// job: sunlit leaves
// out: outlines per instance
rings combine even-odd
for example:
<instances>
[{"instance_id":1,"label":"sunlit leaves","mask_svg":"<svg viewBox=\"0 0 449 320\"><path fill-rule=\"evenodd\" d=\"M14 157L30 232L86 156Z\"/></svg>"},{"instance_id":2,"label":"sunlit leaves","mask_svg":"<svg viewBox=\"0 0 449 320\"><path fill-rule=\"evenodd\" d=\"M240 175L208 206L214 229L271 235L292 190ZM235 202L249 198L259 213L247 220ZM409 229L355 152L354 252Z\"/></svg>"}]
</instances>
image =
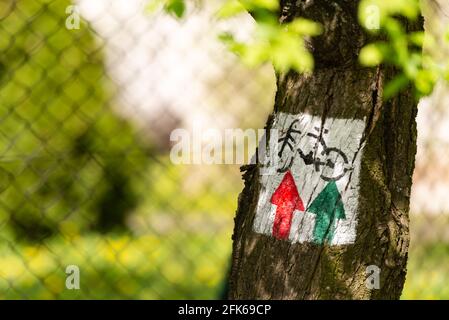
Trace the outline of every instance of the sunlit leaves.
<instances>
[{"instance_id":1,"label":"sunlit leaves","mask_svg":"<svg viewBox=\"0 0 449 320\"><path fill-rule=\"evenodd\" d=\"M431 44L431 39L425 36L423 32L407 32L403 24L403 19L415 20L419 16L420 12L419 0L364 0L360 2L359 11L359 20L361 24L368 32L381 34L386 40L366 45L360 52L359 59L362 65L370 67L384 63L395 66L400 72L400 75L387 84L384 91L384 97L387 99L394 95L411 83L412 83L416 91L418 97L430 94L434 86L441 75L441 70L433 63L431 58L423 52L424 43Z\"/></svg>"},{"instance_id":2,"label":"sunlit leaves","mask_svg":"<svg viewBox=\"0 0 449 320\"><path fill-rule=\"evenodd\" d=\"M384 99L388 99L395 95L398 92L404 89L409 83L409 79L403 74L400 74L394 78L389 82L386 84L383 91Z\"/></svg>"},{"instance_id":3,"label":"sunlit leaves","mask_svg":"<svg viewBox=\"0 0 449 320\"><path fill-rule=\"evenodd\" d=\"M375 66L381 64L384 58L384 54L383 53L380 45L374 44L370 44L366 46L360 51L359 59L362 65L369 66Z\"/></svg>"},{"instance_id":4,"label":"sunlit leaves","mask_svg":"<svg viewBox=\"0 0 449 320\"><path fill-rule=\"evenodd\" d=\"M384 89L385 98L389 98L411 83L416 90L418 97L431 93L436 82L441 78L449 79L449 67L436 65L428 55L422 51L423 46L429 47L433 40L422 32L408 32L403 24L406 19L413 21L417 19L421 13L420 0L361 0L359 6L359 21L369 34L379 34L385 40L367 44L360 52L359 60L362 65L372 67L382 64L388 64L397 68L401 74ZM272 63L276 70L280 72L285 72L292 69L298 72L309 72L313 70L314 64L312 54L305 48L306 40L321 33L321 26L313 21L297 18L288 23L280 24L278 20L279 0L226 0L217 12L216 16L220 19L228 19L241 14L250 13L256 21L254 36L248 41L239 41L230 33L221 34L220 38L228 46L230 50L239 55L244 63L249 66L256 66L266 63ZM164 7L165 11L177 17L182 17L185 12L185 0L151 0L149 6L151 10ZM446 36L449 40L449 31Z\"/></svg>"},{"instance_id":5,"label":"sunlit leaves","mask_svg":"<svg viewBox=\"0 0 449 320\"><path fill-rule=\"evenodd\" d=\"M236 0L229 0L223 5L217 13L217 16L224 19L232 17L242 13L247 12L247 10L243 4L240 1Z\"/></svg>"},{"instance_id":6,"label":"sunlit leaves","mask_svg":"<svg viewBox=\"0 0 449 320\"><path fill-rule=\"evenodd\" d=\"M146 5L146 10L151 13L153 13L160 9L165 4L166 0L150 0Z\"/></svg>"},{"instance_id":7,"label":"sunlit leaves","mask_svg":"<svg viewBox=\"0 0 449 320\"><path fill-rule=\"evenodd\" d=\"M287 24L286 23L286 28L290 31L297 34L298 35L303 35L316 36L322 33L322 26L319 24L310 20L299 18L297 18L291 22Z\"/></svg>"},{"instance_id":8,"label":"sunlit leaves","mask_svg":"<svg viewBox=\"0 0 449 320\"><path fill-rule=\"evenodd\" d=\"M393 16L401 15L409 19L416 19L420 13L419 0L361 0L359 7L359 20L362 26L371 31L376 32L380 30L380 28L371 27L377 25L381 26L385 24L385 22ZM374 21L374 19L379 19L379 21Z\"/></svg>"},{"instance_id":9,"label":"sunlit leaves","mask_svg":"<svg viewBox=\"0 0 449 320\"><path fill-rule=\"evenodd\" d=\"M277 19L278 1L266 0L231 0L226 2L217 14L219 18L228 17L246 11L250 11L255 19L257 23L254 35L251 41L244 42L240 42L235 39L232 34L227 33L220 36L221 40L228 46L230 50L239 55L245 64L252 67L268 62L272 63L275 69L279 72L285 72L292 69L298 72L309 72L313 70L313 56L308 51L305 46L305 38L318 35L322 32L320 25L312 21L300 18L296 18L291 22L284 24L280 24Z\"/></svg>"},{"instance_id":10,"label":"sunlit leaves","mask_svg":"<svg viewBox=\"0 0 449 320\"><path fill-rule=\"evenodd\" d=\"M221 7L217 13L218 18L229 18L242 13L250 11L260 11L262 10L274 12L279 9L279 4L278 0L227 0Z\"/></svg>"},{"instance_id":11,"label":"sunlit leaves","mask_svg":"<svg viewBox=\"0 0 449 320\"><path fill-rule=\"evenodd\" d=\"M274 11L279 9L279 1L277 0L240 0L240 1L244 6L247 10L261 9L265 9L269 10Z\"/></svg>"},{"instance_id":12,"label":"sunlit leaves","mask_svg":"<svg viewBox=\"0 0 449 320\"><path fill-rule=\"evenodd\" d=\"M166 5L166 11L180 18L184 15L185 9L186 9L185 4L183 0L170 0Z\"/></svg>"},{"instance_id":13,"label":"sunlit leaves","mask_svg":"<svg viewBox=\"0 0 449 320\"><path fill-rule=\"evenodd\" d=\"M420 48L422 48L426 39L423 31L419 31L421 32L414 32L409 35L409 39L411 44L415 45Z\"/></svg>"},{"instance_id":14,"label":"sunlit leaves","mask_svg":"<svg viewBox=\"0 0 449 320\"><path fill-rule=\"evenodd\" d=\"M222 35L221 39L227 44L230 49L241 57L243 62L249 66L257 66L266 62L271 62L277 71L284 72L293 69L299 72L308 72L313 70L313 57L305 48L304 36L310 36L318 34L321 30L318 24L298 18L291 23L283 25L272 23L262 23L257 26L255 36L253 41L244 43L236 41L231 34Z\"/></svg>"},{"instance_id":15,"label":"sunlit leaves","mask_svg":"<svg viewBox=\"0 0 449 320\"><path fill-rule=\"evenodd\" d=\"M185 12L186 8L185 0L152 0L148 2L147 7L146 7L148 12L153 13L162 8L168 13L178 18L182 18Z\"/></svg>"}]
</instances>

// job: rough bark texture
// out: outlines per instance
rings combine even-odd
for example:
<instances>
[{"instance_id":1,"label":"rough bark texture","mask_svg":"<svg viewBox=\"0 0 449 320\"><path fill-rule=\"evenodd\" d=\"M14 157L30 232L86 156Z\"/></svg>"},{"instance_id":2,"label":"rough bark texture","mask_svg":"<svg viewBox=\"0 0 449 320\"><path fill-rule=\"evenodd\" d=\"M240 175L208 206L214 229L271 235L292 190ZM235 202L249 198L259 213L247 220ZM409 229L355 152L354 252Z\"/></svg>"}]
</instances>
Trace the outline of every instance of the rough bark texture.
<instances>
[{"instance_id":1,"label":"rough bark texture","mask_svg":"<svg viewBox=\"0 0 449 320\"><path fill-rule=\"evenodd\" d=\"M355 243L350 245L333 246L308 243L296 244L253 232L252 228L259 192L259 167L255 165L243 167L245 186L240 196L233 237L233 253L229 297L233 299L396 299L400 297L405 279L409 236L409 201L416 148L416 124L417 104L410 90L404 91L388 102L382 101L383 84L394 76L395 70L382 66L376 69L361 68L357 61L360 48L369 40L359 25L357 18L357 0L324 1L315 0L296 1L281 1L281 21L287 21L296 16L306 17L322 23L325 29L324 35L310 41L310 48L315 56L316 66L312 75L302 75L292 72L278 76L278 90L273 112L307 113L325 118L366 119L366 128L363 139L364 149L361 164L357 235ZM380 269L380 290L366 288L366 268L370 265L377 265ZM417 25L408 27L421 28L420 20ZM267 125L270 129L270 118Z\"/></svg>"}]
</instances>

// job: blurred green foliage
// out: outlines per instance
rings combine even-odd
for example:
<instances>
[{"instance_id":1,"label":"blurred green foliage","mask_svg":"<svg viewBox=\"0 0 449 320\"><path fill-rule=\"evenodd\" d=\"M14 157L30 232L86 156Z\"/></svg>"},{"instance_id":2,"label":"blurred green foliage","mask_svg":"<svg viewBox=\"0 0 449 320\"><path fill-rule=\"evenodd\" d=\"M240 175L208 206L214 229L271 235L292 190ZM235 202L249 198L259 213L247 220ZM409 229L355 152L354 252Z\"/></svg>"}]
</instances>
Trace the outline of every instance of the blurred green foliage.
<instances>
[{"instance_id":1,"label":"blurred green foliage","mask_svg":"<svg viewBox=\"0 0 449 320\"><path fill-rule=\"evenodd\" d=\"M423 32L408 32L405 27L406 21L416 21L421 15L420 0L361 0L359 7L359 16L360 24L371 34L378 35L386 40L367 44L360 52L360 64L369 67L373 67L383 63L396 67L399 71L399 75L384 87L384 98L389 99L411 83L415 91L417 98L430 94L439 78L449 81L449 64L441 65L436 63L430 54L423 53L424 39L427 38L427 46L432 43L429 35L425 36ZM220 39L234 52L239 55L244 63L250 66L257 66L267 62L272 63L275 69L280 72L285 72L292 69L298 72L311 72L314 66L312 54L305 48L305 38L316 36L321 33L320 25L312 21L296 17L292 22L279 24L279 0L226 0L217 13L217 18L228 19L240 14L250 12L256 22L255 34L250 41L239 41L235 39L233 34L228 33L220 35ZM150 0L149 5L153 10L161 6L168 12L179 18L184 15L186 7L186 0Z\"/></svg>"},{"instance_id":2,"label":"blurred green foliage","mask_svg":"<svg viewBox=\"0 0 449 320\"><path fill-rule=\"evenodd\" d=\"M313 57L305 46L305 38L322 33L320 24L301 18L296 18L292 21L281 25L278 21L279 0L229 0L227 1L220 1L222 4L216 14L217 19L229 19L241 14L245 14L249 12L256 21L256 27L252 39L248 41L241 41L235 38L232 33L224 33L219 35L219 39L225 43L230 50L240 56L244 64L251 67L255 67L265 63L272 63L277 71L284 72L293 69L299 72L309 72L313 70ZM162 8L168 13L180 19L186 12L186 0L149 0L148 7L150 13Z\"/></svg>"},{"instance_id":3,"label":"blurred green foliage","mask_svg":"<svg viewBox=\"0 0 449 320\"><path fill-rule=\"evenodd\" d=\"M184 14L186 9L186 5L184 1L185 0L151 0L148 4L146 9L150 12L154 12L161 8L162 8L168 13L178 18L182 18Z\"/></svg>"},{"instance_id":4,"label":"blurred green foliage","mask_svg":"<svg viewBox=\"0 0 449 320\"><path fill-rule=\"evenodd\" d=\"M20 239L39 240L52 235L65 224L71 224L82 230L108 231L124 227L126 217L139 202L139 196L135 190L136 180L149 163L145 147L138 139L131 126L113 112L114 88L106 77L100 46L85 26L77 30L68 30L65 26L65 9L71 2L67 0L61 1L38 0L29 1L0 2L0 12L4 17L0 25L0 124L0 165L3 179L0 197L0 221L8 224L2 226L2 237Z\"/></svg>"},{"instance_id":5,"label":"blurred green foliage","mask_svg":"<svg viewBox=\"0 0 449 320\"><path fill-rule=\"evenodd\" d=\"M230 233L233 218L229 217L225 225L214 231L209 227L206 232L180 230L176 228L161 235L148 234L137 237L111 234L107 236L89 235L80 236L67 230L64 234L47 241L45 245L18 245L13 248L4 243L0 244L0 299L36 298L43 299L117 299L121 298L146 299L215 299L219 297L227 274L231 245ZM449 244L432 242L424 245L417 243L411 247L409 254L408 272L402 299L449 299L449 292L447 284L449 280ZM66 290L65 285L66 278L65 267L73 264L79 266L81 275L80 290ZM208 219L203 216L203 222L207 223Z\"/></svg>"},{"instance_id":6,"label":"blurred green foliage","mask_svg":"<svg viewBox=\"0 0 449 320\"><path fill-rule=\"evenodd\" d=\"M426 36L423 31L407 32L404 23L405 19L412 21L416 21L421 14L420 4L418 0L396 0L392 1L372 0L364 0L360 2L359 13L360 23L365 27L367 31L373 34L379 34L386 39L383 41L378 41L369 44L362 49L360 53L360 62L366 66L374 66L384 63L395 66L400 70L400 74L384 87L384 97L387 99L393 96L411 83L416 90L417 97L428 95L432 92L436 82L445 74L444 68L440 68L433 60L431 56L423 52L424 40ZM372 23L373 18L378 18L378 28L373 28L368 24Z\"/></svg>"},{"instance_id":7,"label":"blurred green foliage","mask_svg":"<svg viewBox=\"0 0 449 320\"><path fill-rule=\"evenodd\" d=\"M120 235L73 237L69 243L60 237L55 237L44 246L33 245L18 247L14 250L4 245L0 245L0 299L21 299L25 298L40 299L117 299L122 298L145 299L211 299L217 297L225 277L230 253L228 243L222 233L212 237L199 233L175 233L169 234L171 242L155 235L147 235L136 238ZM77 265L80 270L80 290L67 290L65 282L67 275L64 268L69 265ZM213 257L203 252L215 252ZM15 250L21 251L19 256Z\"/></svg>"},{"instance_id":8,"label":"blurred green foliage","mask_svg":"<svg viewBox=\"0 0 449 320\"><path fill-rule=\"evenodd\" d=\"M254 67L268 62L272 63L276 71L281 72L286 72L291 69L301 72L311 72L314 66L313 55L306 49L305 42L306 37L314 36L318 35L322 32L321 25L310 20L302 18L296 18L287 23L279 24L279 0L229 0L218 10L217 17L221 19L228 19L240 14L250 12L256 23L255 30L252 38L248 41L239 41L231 33L227 33L220 35L220 39L227 45L230 50L240 56L243 62L250 67Z\"/></svg>"},{"instance_id":9,"label":"blurred green foliage","mask_svg":"<svg viewBox=\"0 0 449 320\"><path fill-rule=\"evenodd\" d=\"M10 2L0 2L0 101L0 260L0 298L98 298L136 298L145 299L168 298L217 298L226 276L231 248L230 234L237 196L242 187L240 177L234 167L227 174L220 168L213 173L202 168L202 175L194 176L192 167L165 166L169 158L150 159L148 147L141 142L133 128L113 111L115 89L105 76L101 46L85 26L76 31L63 28L68 0L52 1L48 0L22 1L13 8ZM411 248L409 271L403 298L449 298L447 287L448 244L431 243ZM263 50L278 50L289 45L290 39L318 33L319 29L315 24L302 20L282 28L275 25L271 18L266 18L267 24L260 24L260 38L247 46L229 37L224 39L252 64L279 59L278 69L287 69L290 64L305 71L311 64L301 65L293 60L300 58L295 53L286 58L281 54L266 54ZM64 267L74 264L81 269L81 290L66 290ZM261 6L261 17L275 9L273 0L244 1L254 11ZM166 9L176 16L183 16L185 8L182 0L167 0ZM385 56L375 49L364 58L372 64L381 63ZM241 12L234 0L234 9L228 7L228 18ZM259 47L260 53L253 59L250 46ZM225 174L227 183L213 184ZM301 52L302 47L292 46L289 50ZM207 176L209 183L205 183L198 177ZM405 36L412 42L416 36Z\"/></svg>"},{"instance_id":10,"label":"blurred green foliage","mask_svg":"<svg viewBox=\"0 0 449 320\"><path fill-rule=\"evenodd\" d=\"M230 233L237 195L242 183L237 169L232 168L234 180L216 186L197 177L186 182L194 169L169 166L169 157L159 159L153 150L141 141L132 126L119 116L113 101L116 88L107 77L101 50L101 41L95 38L84 23L78 31L65 29L65 8L71 1L26 1L0 3L0 98L2 102L0 116L0 298L207 298L216 297L221 288L230 253ZM66 290L64 269L71 264L79 266L81 273L81 290ZM200 177L221 177L224 171L202 173L208 171L203 168Z\"/></svg>"},{"instance_id":11,"label":"blurred green foliage","mask_svg":"<svg viewBox=\"0 0 449 320\"><path fill-rule=\"evenodd\" d=\"M95 233L81 233L76 224L64 224L56 235L43 241L31 243L14 243L0 242L0 299L17 299L21 298L42 299L117 299L121 298L146 299L213 299L220 296L228 270L231 247L231 235L237 195L242 186L240 176L235 168L224 171L215 167L201 169L212 183L226 173L229 184L211 185L197 179L186 181L186 176L192 172L192 168L172 165L167 167L151 166L142 175L142 184L140 192L147 196L136 211L131 223L132 232L113 232L103 235ZM66 277L65 268L69 265L77 265L80 270L80 290L67 290L65 285ZM149 190L144 188L150 180L158 187ZM158 158L157 163L168 163L168 157Z\"/></svg>"},{"instance_id":12,"label":"blurred green foliage","mask_svg":"<svg viewBox=\"0 0 449 320\"><path fill-rule=\"evenodd\" d=\"M230 50L240 56L243 62L251 68L270 61L278 72L286 72L291 69L297 70L299 72L312 72L314 65L313 56L305 47L304 37L309 36L313 36L321 33L321 29L320 25L309 20L298 18L289 23L279 24L274 15L257 14L261 11L255 11L251 14L256 17L257 22L254 39L249 42L243 42L236 40L232 34L228 33L223 34L219 37L228 47Z\"/></svg>"},{"instance_id":13,"label":"blurred green foliage","mask_svg":"<svg viewBox=\"0 0 449 320\"><path fill-rule=\"evenodd\" d=\"M409 258L407 276L403 293L401 299L424 299L428 300L445 299L449 299L449 244L442 242L433 242L424 244L418 243L412 246L409 252ZM415 238L415 243L420 240Z\"/></svg>"}]
</instances>

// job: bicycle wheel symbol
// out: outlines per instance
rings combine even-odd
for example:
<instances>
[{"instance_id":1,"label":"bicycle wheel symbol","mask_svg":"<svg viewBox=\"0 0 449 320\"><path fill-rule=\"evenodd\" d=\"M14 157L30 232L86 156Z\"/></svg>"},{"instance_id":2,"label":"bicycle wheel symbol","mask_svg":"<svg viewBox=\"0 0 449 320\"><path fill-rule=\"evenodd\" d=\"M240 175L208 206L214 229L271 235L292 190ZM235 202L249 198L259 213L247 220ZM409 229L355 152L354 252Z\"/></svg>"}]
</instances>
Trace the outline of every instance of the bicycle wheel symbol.
<instances>
[{"instance_id":1,"label":"bicycle wheel symbol","mask_svg":"<svg viewBox=\"0 0 449 320\"><path fill-rule=\"evenodd\" d=\"M320 177L326 181L336 181L342 178L346 173L346 172L350 170L349 165L348 159L345 153L339 149L333 147L324 149L321 155L325 156L325 160L323 166Z\"/></svg>"},{"instance_id":2,"label":"bicycle wheel symbol","mask_svg":"<svg viewBox=\"0 0 449 320\"><path fill-rule=\"evenodd\" d=\"M296 142L292 134L301 134L300 130L295 130L294 125L299 121L295 120L289 127L284 137L278 140L283 143L282 144L278 155L281 160L281 166L276 170L280 173L286 172L292 167L297 151L306 166L311 165L313 166L316 172L320 172L321 179L328 181L336 181L342 178L347 172L351 170L348 158L344 152L338 148L334 147L328 147L323 136L329 132L326 128L321 132L320 128L314 128L317 133L311 132L307 133L306 136L315 140L316 142L313 150L306 153L299 148L288 157L283 159L284 152L287 147L292 151L294 151L294 145Z\"/></svg>"}]
</instances>

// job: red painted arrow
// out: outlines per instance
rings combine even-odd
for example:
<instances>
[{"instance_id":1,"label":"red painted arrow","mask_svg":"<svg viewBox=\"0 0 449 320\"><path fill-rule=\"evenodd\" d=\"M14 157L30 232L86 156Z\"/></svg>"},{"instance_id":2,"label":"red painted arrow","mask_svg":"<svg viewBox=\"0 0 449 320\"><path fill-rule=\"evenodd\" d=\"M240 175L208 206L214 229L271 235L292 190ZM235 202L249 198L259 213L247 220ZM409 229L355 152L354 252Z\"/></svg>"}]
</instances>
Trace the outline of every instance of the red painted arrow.
<instances>
[{"instance_id":1,"label":"red painted arrow","mask_svg":"<svg viewBox=\"0 0 449 320\"><path fill-rule=\"evenodd\" d=\"M271 203L277 206L272 232L273 236L278 239L287 239L289 235L294 210L304 211L304 207L303 202L299 194L293 177L290 171L287 171L281 183L271 197Z\"/></svg>"}]
</instances>

